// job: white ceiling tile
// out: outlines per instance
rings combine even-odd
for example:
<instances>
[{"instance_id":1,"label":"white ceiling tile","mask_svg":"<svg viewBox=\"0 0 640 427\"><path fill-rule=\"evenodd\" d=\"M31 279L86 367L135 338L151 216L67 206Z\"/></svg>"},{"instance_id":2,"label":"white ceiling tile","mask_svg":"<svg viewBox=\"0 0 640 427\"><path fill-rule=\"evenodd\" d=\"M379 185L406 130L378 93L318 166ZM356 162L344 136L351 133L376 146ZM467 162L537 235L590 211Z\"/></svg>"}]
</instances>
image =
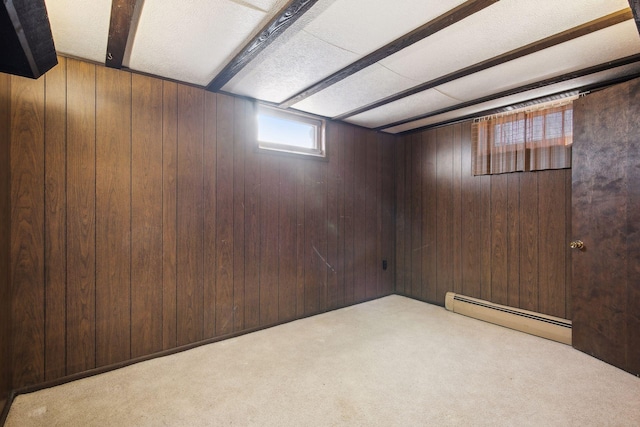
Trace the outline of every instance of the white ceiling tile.
<instances>
[{"instance_id":1,"label":"white ceiling tile","mask_svg":"<svg viewBox=\"0 0 640 427\"><path fill-rule=\"evenodd\" d=\"M466 0L337 0L304 28L306 31L327 42L358 54L365 55L415 29L463 3Z\"/></svg>"},{"instance_id":2,"label":"white ceiling tile","mask_svg":"<svg viewBox=\"0 0 640 427\"><path fill-rule=\"evenodd\" d=\"M635 37L639 33L633 19L535 53L442 85L438 87L442 92L458 99L467 100L477 99L484 96L570 72L611 61L618 58L640 53L640 37Z\"/></svg>"},{"instance_id":3,"label":"white ceiling tile","mask_svg":"<svg viewBox=\"0 0 640 427\"><path fill-rule=\"evenodd\" d=\"M461 103L460 101L445 95L435 89L431 89L402 99L396 102L347 118L346 121L350 123L367 127L376 127L408 118L425 112L437 110Z\"/></svg>"},{"instance_id":4,"label":"white ceiling tile","mask_svg":"<svg viewBox=\"0 0 640 427\"><path fill-rule=\"evenodd\" d=\"M270 13L282 9L288 2L288 0L229 0L240 5L242 5L256 8L264 12Z\"/></svg>"},{"instance_id":5,"label":"white ceiling tile","mask_svg":"<svg viewBox=\"0 0 640 427\"><path fill-rule=\"evenodd\" d=\"M294 95L299 91L347 65L357 59L356 55L327 43L305 32L301 31L278 46L275 50L268 48L268 55L261 55L224 86L223 90L237 94L278 103L283 101Z\"/></svg>"},{"instance_id":6,"label":"white ceiling tile","mask_svg":"<svg viewBox=\"0 0 640 427\"><path fill-rule=\"evenodd\" d=\"M640 73L640 64L635 63L563 82L552 85L486 102L460 109L400 125L390 128L384 129L385 132L396 133L402 132L451 120L458 118L481 113L488 110L504 107L524 102L532 99L544 97L589 85L609 80L634 74Z\"/></svg>"},{"instance_id":7,"label":"white ceiling tile","mask_svg":"<svg viewBox=\"0 0 640 427\"><path fill-rule=\"evenodd\" d=\"M361 58L365 54L378 48L464 2L464 0L429 1L419 0L406 0L391 2L380 0L321 0L285 33L223 87L224 91L278 103L283 101ZM311 101L316 107L325 101ZM333 96L327 95L332 101L339 102ZM308 108L306 104L294 108ZM391 90L396 86L388 85ZM368 89L379 89L373 86Z\"/></svg>"},{"instance_id":8,"label":"white ceiling tile","mask_svg":"<svg viewBox=\"0 0 640 427\"><path fill-rule=\"evenodd\" d=\"M293 108L328 117L334 117L338 115L375 101L389 93L396 93L418 83L398 75L379 65L374 65L364 69L350 77L293 105Z\"/></svg>"},{"instance_id":9,"label":"white ceiling tile","mask_svg":"<svg viewBox=\"0 0 640 427\"><path fill-rule=\"evenodd\" d=\"M629 6L626 0L511 0L499 2L383 60L382 64L394 71L413 79L427 81L512 50L624 8Z\"/></svg>"},{"instance_id":10,"label":"white ceiling tile","mask_svg":"<svg viewBox=\"0 0 640 427\"><path fill-rule=\"evenodd\" d=\"M247 42L260 24L269 17L261 10L228 0L187 0L178 2L170 0L155 0L144 2L128 66L132 69L201 85L207 85L219 70L225 65L236 50Z\"/></svg>"},{"instance_id":11,"label":"white ceiling tile","mask_svg":"<svg viewBox=\"0 0 640 427\"><path fill-rule=\"evenodd\" d=\"M56 51L60 54L76 57L98 62L105 62L111 9L111 0L76 1L72 0L45 0Z\"/></svg>"}]
</instances>

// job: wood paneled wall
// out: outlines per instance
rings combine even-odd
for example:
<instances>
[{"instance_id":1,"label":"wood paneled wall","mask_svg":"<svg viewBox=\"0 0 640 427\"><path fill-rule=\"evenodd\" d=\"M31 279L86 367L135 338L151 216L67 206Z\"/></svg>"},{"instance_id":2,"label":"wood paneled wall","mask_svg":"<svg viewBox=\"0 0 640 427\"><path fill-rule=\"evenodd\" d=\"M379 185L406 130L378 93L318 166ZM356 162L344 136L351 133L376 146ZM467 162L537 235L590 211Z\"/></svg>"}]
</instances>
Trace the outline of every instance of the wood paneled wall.
<instances>
[{"instance_id":1,"label":"wood paneled wall","mask_svg":"<svg viewBox=\"0 0 640 427\"><path fill-rule=\"evenodd\" d=\"M252 103L170 82L63 58L58 66L37 81L11 76L12 231L11 244L13 275L13 387L18 388L196 342L298 318L393 293L394 289L394 234L395 138L341 124L328 123L328 161L293 158L255 152L252 142ZM389 269L382 271L382 259L388 260Z\"/></svg>"},{"instance_id":2,"label":"wood paneled wall","mask_svg":"<svg viewBox=\"0 0 640 427\"><path fill-rule=\"evenodd\" d=\"M8 75L0 74L0 415L3 411L11 388L11 310L10 243L11 193L10 176L10 143L9 134L10 112L10 79Z\"/></svg>"},{"instance_id":3,"label":"wood paneled wall","mask_svg":"<svg viewBox=\"0 0 640 427\"><path fill-rule=\"evenodd\" d=\"M398 293L443 306L446 291L452 291L498 303L571 319L569 245L570 234L571 170L561 170L507 174L475 177L471 175L471 122L466 122L405 136L398 145L397 168L398 172L397 185L396 287Z\"/></svg>"}]
</instances>

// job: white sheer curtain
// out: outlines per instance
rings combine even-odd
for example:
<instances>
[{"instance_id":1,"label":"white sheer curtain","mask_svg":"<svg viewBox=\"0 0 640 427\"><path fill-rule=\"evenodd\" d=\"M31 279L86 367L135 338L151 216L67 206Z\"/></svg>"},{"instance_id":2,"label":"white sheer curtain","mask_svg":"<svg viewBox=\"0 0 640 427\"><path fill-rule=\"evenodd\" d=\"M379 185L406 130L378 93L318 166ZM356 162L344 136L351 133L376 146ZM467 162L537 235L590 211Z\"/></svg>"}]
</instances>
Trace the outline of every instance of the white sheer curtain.
<instances>
[{"instance_id":1,"label":"white sheer curtain","mask_svg":"<svg viewBox=\"0 0 640 427\"><path fill-rule=\"evenodd\" d=\"M572 102L539 109L504 114L477 119L472 125L473 175L495 174L519 171L571 168L571 154L573 114Z\"/></svg>"}]
</instances>

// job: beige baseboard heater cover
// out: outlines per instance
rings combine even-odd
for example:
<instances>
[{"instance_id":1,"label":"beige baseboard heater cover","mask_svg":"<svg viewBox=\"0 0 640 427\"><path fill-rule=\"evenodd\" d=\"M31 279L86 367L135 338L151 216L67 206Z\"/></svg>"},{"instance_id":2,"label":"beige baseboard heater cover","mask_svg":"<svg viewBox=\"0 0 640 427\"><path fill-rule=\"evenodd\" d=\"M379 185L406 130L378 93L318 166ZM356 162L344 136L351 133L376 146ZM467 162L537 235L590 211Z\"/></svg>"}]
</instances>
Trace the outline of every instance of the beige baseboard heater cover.
<instances>
[{"instance_id":1,"label":"beige baseboard heater cover","mask_svg":"<svg viewBox=\"0 0 640 427\"><path fill-rule=\"evenodd\" d=\"M572 324L570 320L497 304L474 298L448 292L445 299L445 308L450 311L520 331L570 345L572 344Z\"/></svg>"}]
</instances>

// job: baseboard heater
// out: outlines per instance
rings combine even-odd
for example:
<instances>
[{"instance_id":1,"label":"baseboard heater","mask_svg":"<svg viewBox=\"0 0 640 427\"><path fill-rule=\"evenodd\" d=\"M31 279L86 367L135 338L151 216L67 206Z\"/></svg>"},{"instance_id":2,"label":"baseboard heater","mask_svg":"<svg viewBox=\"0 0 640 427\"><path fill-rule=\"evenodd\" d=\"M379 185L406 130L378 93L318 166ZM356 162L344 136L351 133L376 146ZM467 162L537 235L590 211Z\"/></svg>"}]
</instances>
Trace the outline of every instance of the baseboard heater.
<instances>
[{"instance_id":1,"label":"baseboard heater","mask_svg":"<svg viewBox=\"0 0 640 427\"><path fill-rule=\"evenodd\" d=\"M572 345L572 324L570 320L497 304L479 299L448 292L445 299L445 308L450 311L481 320L566 344Z\"/></svg>"}]
</instances>

